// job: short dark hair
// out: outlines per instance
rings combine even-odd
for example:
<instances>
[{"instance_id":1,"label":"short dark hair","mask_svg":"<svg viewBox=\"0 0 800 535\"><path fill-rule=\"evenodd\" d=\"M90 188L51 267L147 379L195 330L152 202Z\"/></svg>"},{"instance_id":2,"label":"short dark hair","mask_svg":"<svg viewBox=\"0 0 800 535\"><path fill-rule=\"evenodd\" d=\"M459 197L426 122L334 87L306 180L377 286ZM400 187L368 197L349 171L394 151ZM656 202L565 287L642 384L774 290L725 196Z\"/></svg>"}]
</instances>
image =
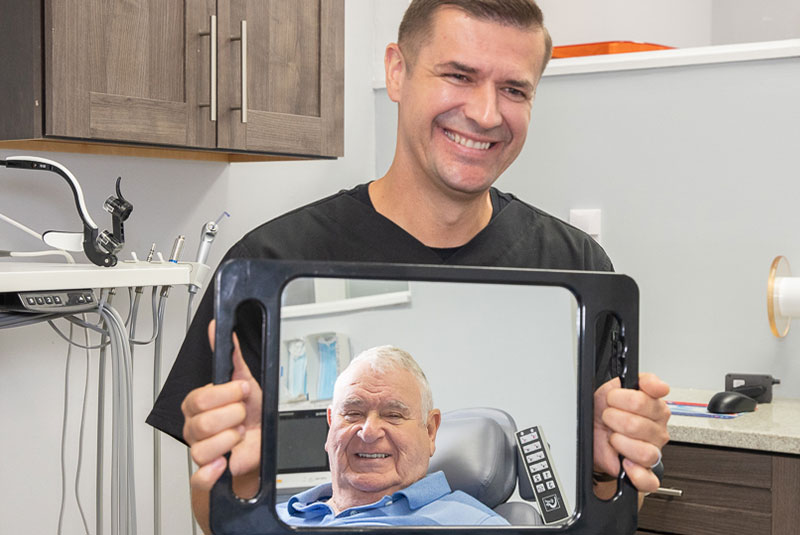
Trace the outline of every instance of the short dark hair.
<instances>
[{"instance_id":1,"label":"short dark hair","mask_svg":"<svg viewBox=\"0 0 800 535\"><path fill-rule=\"evenodd\" d=\"M473 17L523 29L541 29L544 34L545 50L542 71L546 66L552 54L552 40L544 24L543 13L534 0L413 0L406 11L399 27L398 43L403 51L409 68L412 68L420 48L431 36L433 16L438 9L444 7L455 7Z\"/></svg>"}]
</instances>

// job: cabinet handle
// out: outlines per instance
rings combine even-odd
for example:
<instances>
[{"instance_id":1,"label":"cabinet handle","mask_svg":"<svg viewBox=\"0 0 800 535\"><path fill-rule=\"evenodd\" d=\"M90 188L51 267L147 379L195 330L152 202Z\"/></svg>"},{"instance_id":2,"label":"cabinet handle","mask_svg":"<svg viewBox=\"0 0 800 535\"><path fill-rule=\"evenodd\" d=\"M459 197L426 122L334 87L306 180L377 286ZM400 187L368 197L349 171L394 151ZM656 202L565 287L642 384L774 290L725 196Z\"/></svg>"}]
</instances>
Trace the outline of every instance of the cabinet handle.
<instances>
[{"instance_id":1,"label":"cabinet handle","mask_svg":"<svg viewBox=\"0 0 800 535\"><path fill-rule=\"evenodd\" d=\"M240 56L241 62L241 106L232 108L232 110L241 110L241 123L247 123L247 39L247 33L246 20L241 20L241 32L240 36L231 37L231 41L240 41L241 47L241 52Z\"/></svg>"},{"instance_id":2,"label":"cabinet handle","mask_svg":"<svg viewBox=\"0 0 800 535\"><path fill-rule=\"evenodd\" d=\"M657 490L652 493L652 494L664 496L677 497L682 497L683 491L679 489L659 487Z\"/></svg>"},{"instance_id":3,"label":"cabinet handle","mask_svg":"<svg viewBox=\"0 0 800 535\"><path fill-rule=\"evenodd\" d=\"M201 107L210 107L210 119L212 122L217 120L217 19L216 15L210 15L210 31L206 32L200 32L200 36L210 36L210 105L201 105Z\"/></svg>"}]
</instances>

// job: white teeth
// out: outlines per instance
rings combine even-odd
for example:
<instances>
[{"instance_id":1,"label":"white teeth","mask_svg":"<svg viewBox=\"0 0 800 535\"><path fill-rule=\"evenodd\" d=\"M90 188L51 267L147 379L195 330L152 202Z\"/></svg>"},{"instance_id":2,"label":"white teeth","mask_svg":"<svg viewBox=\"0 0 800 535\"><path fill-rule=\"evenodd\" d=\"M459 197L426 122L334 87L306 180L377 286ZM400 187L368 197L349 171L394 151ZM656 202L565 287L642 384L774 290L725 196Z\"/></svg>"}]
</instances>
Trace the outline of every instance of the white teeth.
<instances>
[{"instance_id":1,"label":"white teeth","mask_svg":"<svg viewBox=\"0 0 800 535\"><path fill-rule=\"evenodd\" d=\"M358 456L364 458L385 458L389 456L386 454L379 454L381 453L371 454L359 453Z\"/></svg>"},{"instance_id":2,"label":"white teeth","mask_svg":"<svg viewBox=\"0 0 800 535\"><path fill-rule=\"evenodd\" d=\"M488 150L491 146L491 142L479 142L466 138L454 133L447 130L444 130L446 136L451 140L459 144L468 148L475 148L481 150Z\"/></svg>"}]
</instances>

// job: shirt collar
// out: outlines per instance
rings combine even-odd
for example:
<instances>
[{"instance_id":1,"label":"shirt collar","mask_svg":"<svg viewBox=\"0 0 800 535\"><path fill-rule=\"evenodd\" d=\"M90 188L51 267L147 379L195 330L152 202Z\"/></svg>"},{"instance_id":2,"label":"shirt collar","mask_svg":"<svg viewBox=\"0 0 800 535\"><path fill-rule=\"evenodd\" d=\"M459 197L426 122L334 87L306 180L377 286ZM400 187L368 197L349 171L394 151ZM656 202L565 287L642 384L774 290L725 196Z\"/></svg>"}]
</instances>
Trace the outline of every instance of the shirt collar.
<instances>
[{"instance_id":1,"label":"shirt collar","mask_svg":"<svg viewBox=\"0 0 800 535\"><path fill-rule=\"evenodd\" d=\"M405 489L398 491L393 494L393 501L403 495L407 500L410 509L417 509L440 498L441 497L451 492L449 485L443 472L437 471L414 483Z\"/></svg>"},{"instance_id":2,"label":"shirt collar","mask_svg":"<svg viewBox=\"0 0 800 535\"><path fill-rule=\"evenodd\" d=\"M451 492L451 490L443 472L439 471L427 476L404 489L393 493L391 497L386 496L373 504L350 508L361 510L385 505L387 501L394 502L403 497L407 500L410 509L414 510L430 503ZM291 497L287 505L287 509L290 515L320 516L334 512L326 502L332 495L332 483L325 483Z\"/></svg>"},{"instance_id":3,"label":"shirt collar","mask_svg":"<svg viewBox=\"0 0 800 535\"><path fill-rule=\"evenodd\" d=\"M312 488L291 497L287 504L287 509L290 515L294 515L314 513L312 516L323 515L332 512L332 508L325 503L332 495L332 483L325 483Z\"/></svg>"}]
</instances>

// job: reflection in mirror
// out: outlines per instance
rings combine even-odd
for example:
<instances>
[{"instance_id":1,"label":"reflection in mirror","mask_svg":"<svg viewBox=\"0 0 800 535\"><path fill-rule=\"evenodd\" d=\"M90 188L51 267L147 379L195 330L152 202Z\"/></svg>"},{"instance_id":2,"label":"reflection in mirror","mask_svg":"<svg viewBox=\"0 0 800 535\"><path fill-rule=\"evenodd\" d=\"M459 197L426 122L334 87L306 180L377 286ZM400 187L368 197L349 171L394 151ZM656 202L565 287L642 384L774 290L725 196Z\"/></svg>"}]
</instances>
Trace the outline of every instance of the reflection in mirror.
<instances>
[{"instance_id":1,"label":"reflection in mirror","mask_svg":"<svg viewBox=\"0 0 800 535\"><path fill-rule=\"evenodd\" d=\"M353 357L374 346L391 345L409 352L423 369L431 386L434 406L444 413L432 465L446 465L447 457L477 446L471 442L455 446L445 440L464 422L449 411L485 406L506 411L519 431L538 425L545 434L552 458L552 470L536 469L534 485L541 495L560 481L567 519L575 504L576 486L577 344L576 300L568 290L558 287L414 281L364 281L325 279L324 283L348 287L382 287L404 298L386 301L357 295L340 300L337 308L282 299L280 356L277 503L283 502L296 493L330 479L323 448L328 428L324 410L331 404L334 382ZM540 507L533 494L516 485L517 467L512 462L511 502L525 502ZM283 295L297 294L319 285L320 279L301 278L289 282ZM444 470L451 487L457 488L453 478ZM528 478L524 466L518 477Z\"/></svg>"},{"instance_id":2,"label":"reflection in mirror","mask_svg":"<svg viewBox=\"0 0 800 535\"><path fill-rule=\"evenodd\" d=\"M284 289L281 298L281 306L294 306L328 302L332 302L363 297L378 296L400 292L406 292L408 288L408 281L368 280L350 279L350 280L326 278L302 278L294 281Z\"/></svg>"}]
</instances>

